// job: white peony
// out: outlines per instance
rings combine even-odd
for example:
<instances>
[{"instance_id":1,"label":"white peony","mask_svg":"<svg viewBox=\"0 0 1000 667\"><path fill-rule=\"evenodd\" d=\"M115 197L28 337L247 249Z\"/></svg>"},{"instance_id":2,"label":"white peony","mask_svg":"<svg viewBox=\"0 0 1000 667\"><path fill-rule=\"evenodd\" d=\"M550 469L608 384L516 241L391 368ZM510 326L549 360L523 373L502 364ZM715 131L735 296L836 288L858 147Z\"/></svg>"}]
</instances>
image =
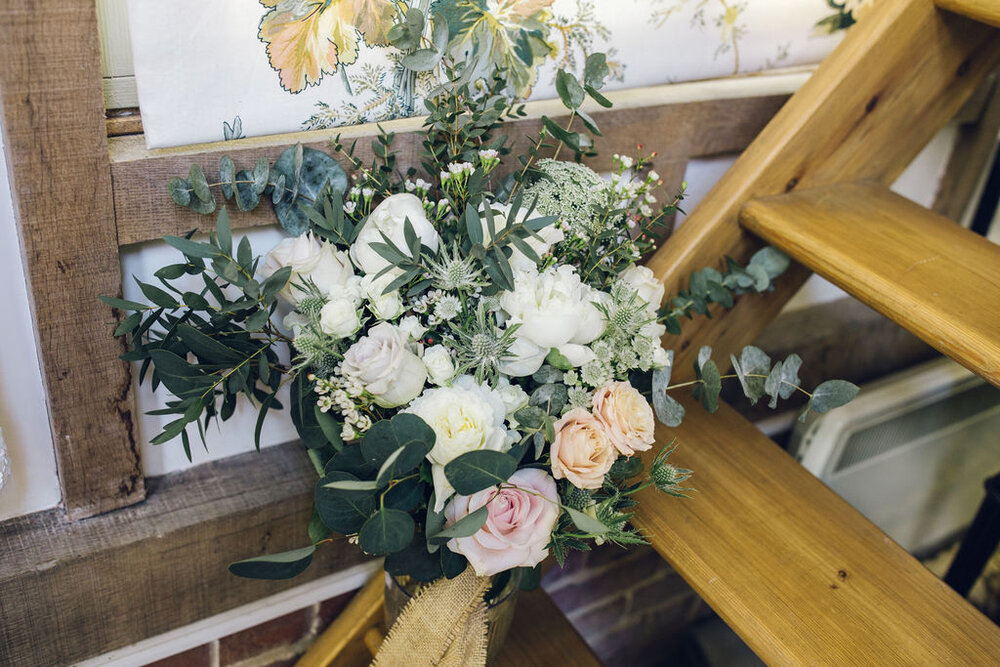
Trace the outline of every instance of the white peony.
<instances>
[{"instance_id":1,"label":"white peony","mask_svg":"<svg viewBox=\"0 0 1000 667\"><path fill-rule=\"evenodd\" d=\"M549 251L552 246L564 240L564 232L554 224L550 224L536 232L537 236L529 236L524 239L526 244L540 257ZM515 246L509 261L512 268L516 271L530 270L536 268L536 263ZM499 233L505 226L511 208L510 204L492 203L491 208L494 212L494 222L495 230ZM480 209L484 240L486 244L492 241L483 207ZM519 208L515 223L523 223L529 210L528 206L523 205ZM536 210L532 217L542 217Z\"/></svg>"},{"instance_id":2,"label":"white peony","mask_svg":"<svg viewBox=\"0 0 1000 667\"><path fill-rule=\"evenodd\" d=\"M356 379L361 382L365 390L373 396L376 404L386 408L397 407L407 403L420 394L427 376L424 364L408 347L408 335L385 321L368 330L367 334L351 346L345 354L341 367L343 375Z\"/></svg>"},{"instance_id":3,"label":"white peony","mask_svg":"<svg viewBox=\"0 0 1000 667\"><path fill-rule=\"evenodd\" d=\"M477 383L472 376L464 375L455 379L451 386L428 389L411 403L405 412L417 415L434 430L436 437L434 446L427 456L432 465L432 475L435 491L435 512L442 511L448 498L455 492L444 473L444 466L457 457L468 452L480 450L505 451L510 448L506 440L505 407L502 399L487 386Z\"/></svg>"},{"instance_id":4,"label":"white peony","mask_svg":"<svg viewBox=\"0 0 1000 667\"><path fill-rule=\"evenodd\" d=\"M319 324L321 330L327 334L339 338L345 338L357 332L361 325L360 318L356 302L349 297L337 297L325 304L321 310Z\"/></svg>"},{"instance_id":5,"label":"white peony","mask_svg":"<svg viewBox=\"0 0 1000 667\"><path fill-rule=\"evenodd\" d=\"M384 243L383 234L401 251L408 253L404 232L405 222L408 218L422 244L434 251L438 248L439 238L437 232L427 217L420 199L411 194L404 193L390 196L375 208L368 217L350 250L350 256L355 266L366 274L374 276L391 264L371 247L371 243ZM387 275L400 276L400 270L395 269Z\"/></svg>"},{"instance_id":6,"label":"white peony","mask_svg":"<svg viewBox=\"0 0 1000 667\"><path fill-rule=\"evenodd\" d=\"M440 386L447 385L455 374L455 367L448 349L442 345L434 345L424 351L423 358L423 362L427 370L430 381L434 384Z\"/></svg>"},{"instance_id":7,"label":"white peony","mask_svg":"<svg viewBox=\"0 0 1000 667\"><path fill-rule=\"evenodd\" d=\"M346 284L353 275L353 270L347 254L326 241L320 242L311 233L294 238L284 239L268 253L263 264L258 271L264 280L285 266L291 267L292 271L289 281L278 295L294 306L303 293L296 286L307 280L311 280L324 295L330 295Z\"/></svg>"},{"instance_id":8,"label":"white peony","mask_svg":"<svg viewBox=\"0 0 1000 667\"><path fill-rule=\"evenodd\" d=\"M499 303L509 318L508 324L522 324L516 334L545 349L557 348L568 343L584 345L603 335L607 323L604 316L594 303L610 301L610 296L583 284L573 266L563 265L547 269L540 273L536 271L522 271L515 275L514 290L502 293Z\"/></svg>"},{"instance_id":9,"label":"white peony","mask_svg":"<svg viewBox=\"0 0 1000 667\"><path fill-rule=\"evenodd\" d=\"M542 365L548 353L549 349L540 347L527 338L516 336L513 343L499 364L499 370L504 374L511 377L521 377L533 375Z\"/></svg>"},{"instance_id":10,"label":"white peony","mask_svg":"<svg viewBox=\"0 0 1000 667\"><path fill-rule=\"evenodd\" d=\"M639 298L646 302L654 311L660 307L664 296L665 288L662 282L657 279L652 271L646 266L633 265L620 274L619 278L637 292Z\"/></svg>"},{"instance_id":11,"label":"white peony","mask_svg":"<svg viewBox=\"0 0 1000 667\"><path fill-rule=\"evenodd\" d=\"M393 320L405 310L398 290L394 290L388 293L383 293L386 287L395 277L390 273L375 279L373 274L366 275L360 280L361 291L369 303L369 310L380 320Z\"/></svg>"},{"instance_id":12,"label":"white peony","mask_svg":"<svg viewBox=\"0 0 1000 667\"><path fill-rule=\"evenodd\" d=\"M504 404L506 416L509 418L516 412L522 408L527 406L529 402L529 396L519 385L511 383L507 377L501 375L495 391L500 397Z\"/></svg>"}]
</instances>

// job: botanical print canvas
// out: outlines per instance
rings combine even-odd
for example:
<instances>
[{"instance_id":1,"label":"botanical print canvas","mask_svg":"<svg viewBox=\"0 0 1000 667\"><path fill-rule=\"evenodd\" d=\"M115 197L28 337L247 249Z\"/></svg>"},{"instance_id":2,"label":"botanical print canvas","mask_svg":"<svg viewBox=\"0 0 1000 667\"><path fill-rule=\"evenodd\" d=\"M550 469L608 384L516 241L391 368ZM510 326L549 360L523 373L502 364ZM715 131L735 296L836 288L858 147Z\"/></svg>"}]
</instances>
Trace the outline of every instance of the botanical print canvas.
<instances>
[{"instance_id":1,"label":"botanical print canvas","mask_svg":"<svg viewBox=\"0 0 1000 667\"><path fill-rule=\"evenodd\" d=\"M436 82L429 73L416 74L399 66L403 53L387 45L394 18L407 5L386 0L174 0L170 3L130 0L129 13L136 76L147 146L163 147L303 130L323 129L421 114L421 99ZM559 67L579 71L589 53L606 52L612 76L609 89L723 77L819 62L834 46L839 34L871 0L560 0L410 0L411 6L447 16L452 35L449 45L457 57L482 57L483 64L507 66L512 90L540 100L555 97L554 76Z\"/></svg>"}]
</instances>

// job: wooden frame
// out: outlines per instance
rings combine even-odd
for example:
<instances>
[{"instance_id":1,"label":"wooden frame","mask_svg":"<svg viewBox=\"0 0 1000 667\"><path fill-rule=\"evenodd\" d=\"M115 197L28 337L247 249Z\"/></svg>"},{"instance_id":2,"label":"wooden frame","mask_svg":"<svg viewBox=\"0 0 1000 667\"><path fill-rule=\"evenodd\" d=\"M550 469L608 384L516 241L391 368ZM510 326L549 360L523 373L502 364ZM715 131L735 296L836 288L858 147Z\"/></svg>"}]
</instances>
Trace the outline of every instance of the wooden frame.
<instances>
[{"instance_id":1,"label":"wooden frame","mask_svg":"<svg viewBox=\"0 0 1000 667\"><path fill-rule=\"evenodd\" d=\"M0 6L0 86L7 152L49 406L64 507L0 523L0 590L0 663L68 663L118 648L316 577L358 559L358 550L343 543L324 550L309 573L290 583L237 582L227 574L224 564L240 558L302 545L313 474L297 445L279 447L152 480L143 476L136 437L132 381L128 366L117 359L123 348L111 335L115 318L95 296L121 293L119 247L204 225L207 220L173 206L164 185L168 177L184 173L194 160L213 172L223 149L239 161L249 155L273 155L292 142L324 144L329 132L298 134L146 152L140 136L114 136L140 127L135 117L108 123L103 110L95 6L86 0L55 3L1 1ZM656 163L668 186L680 184L689 158L742 151L786 101L787 94L681 103L671 101L675 86L619 92L615 116L599 115L607 144L622 152L641 142L661 154ZM540 113L552 113L551 105L535 103L531 116L508 129L523 136L538 127ZM264 206L258 213L233 215L234 227L270 224L274 219ZM404 133L419 126L419 120L393 122L401 145L415 142ZM376 131L370 126L349 130L361 138ZM664 132L650 136L649 127L662 127ZM82 625L94 631L79 635Z\"/></svg>"}]
</instances>

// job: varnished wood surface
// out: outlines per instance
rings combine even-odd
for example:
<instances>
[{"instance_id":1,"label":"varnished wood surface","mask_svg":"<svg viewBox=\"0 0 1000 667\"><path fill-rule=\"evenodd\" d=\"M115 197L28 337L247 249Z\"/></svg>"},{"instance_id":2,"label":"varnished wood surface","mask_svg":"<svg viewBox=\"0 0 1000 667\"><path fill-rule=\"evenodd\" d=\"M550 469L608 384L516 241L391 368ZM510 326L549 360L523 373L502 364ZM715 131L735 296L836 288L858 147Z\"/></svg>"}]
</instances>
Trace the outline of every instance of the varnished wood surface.
<instances>
[{"instance_id":1,"label":"varnished wood surface","mask_svg":"<svg viewBox=\"0 0 1000 667\"><path fill-rule=\"evenodd\" d=\"M687 499L674 499L651 488L640 492L634 521L651 543L766 663L776 665L992 665L1000 661L1000 630L726 404L713 416L685 397L686 419L678 429L659 428L659 445L676 436L680 444L670 462L696 471L688 484L697 490ZM645 456L647 467L656 449Z\"/></svg>"},{"instance_id":2,"label":"varnished wood surface","mask_svg":"<svg viewBox=\"0 0 1000 667\"><path fill-rule=\"evenodd\" d=\"M364 561L363 553L344 538L318 549L311 567L293 580L263 581L238 578L227 572L228 563L241 559L301 547L309 543L305 528L309 520L316 476L301 443L291 443L199 466L190 470L148 480L148 496L146 502L79 522L69 523L58 509L0 522L0 665L18 667L68 665L118 649L289 589Z\"/></svg>"},{"instance_id":3,"label":"varnished wood surface","mask_svg":"<svg viewBox=\"0 0 1000 667\"><path fill-rule=\"evenodd\" d=\"M92 0L42 1L0 1L0 85L6 153L43 373L63 502L69 517L82 518L143 500L144 484L133 414L133 394L129 368L116 357L123 351L121 341L112 338L116 315L97 299L98 294L119 295L121 288L103 101L95 4ZM48 446L38 441L24 446Z\"/></svg>"},{"instance_id":4,"label":"varnished wood surface","mask_svg":"<svg viewBox=\"0 0 1000 667\"><path fill-rule=\"evenodd\" d=\"M648 263L671 294L686 286L691 272L706 266L721 266L724 254L744 261L761 243L738 227L740 206L750 199L809 187L870 178L890 185L935 133L945 125L1000 58L1000 35L995 29L935 8L931 0L894 0L874 3L833 52L767 126L685 222ZM664 343L679 350L675 366L681 378L693 376L692 362L700 345L712 345L721 361L751 341L772 320L809 274L795 267L778 281L776 290L766 295L740 298L730 313L710 319L701 318L686 323L681 337L668 337Z\"/></svg>"},{"instance_id":5,"label":"varnished wood surface","mask_svg":"<svg viewBox=\"0 0 1000 667\"><path fill-rule=\"evenodd\" d=\"M936 0L937 5L943 9L963 15L973 19L1000 28L1000 3L995 0Z\"/></svg>"},{"instance_id":6,"label":"varnished wood surface","mask_svg":"<svg viewBox=\"0 0 1000 667\"><path fill-rule=\"evenodd\" d=\"M497 662L497 667L553 667L557 665L572 665L576 667L598 667L601 663L548 595L541 588L531 592L520 591L511 627ZM372 659L371 651L365 650L367 642L377 647L378 639L372 629L384 636L383 612L384 598L384 581L380 571L355 597L344 611L321 635L305 655L296 663L296 667L366 667Z\"/></svg>"},{"instance_id":7,"label":"varnished wood surface","mask_svg":"<svg viewBox=\"0 0 1000 667\"><path fill-rule=\"evenodd\" d=\"M286 149L298 142L313 148L330 151L329 140L339 131L347 145L358 139L356 154L367 165L372 158L371 141L378 130L374 124L324 131L313 131L167 149L146 150L143 135L111 137L110 142L115 203L115 214L119 246L156 239L166 234L180 234L195 228L214 229L214 216L202 216L174 205L165 186L172 176L186 177L191 163L200 163L211 182L217 179L220 156L229 154L239 167L250 167L259 156L274 160ZM658 152L654 164L671 193L680 185L688 158L742 151L788 99L786 95L673 103L657 103L657 96L669 95L668 86L658 86L653 89L636 89L610 94L619 106L609 111L594 111L593 115L604 134L596 140L601 155L587 163L599 170L609 170L613 153L636 154L640 143L644 153ZM393 147L400 166L419 166L420 137L414 132L422 126L423 118L389 121L381 126L397 134ZM551 113L558 118L558 110L546 103L531 103L532 117L506 124L500 132L514 138L516 149L523 153L528 146L526 136L534 136L540 127L539 113ZM271 205L264 203L252 212L241 212L230 206L230 219L234 228L277 224Z\"/></svg>"},{"instance_id":8,"label":"varnished wood surface","mask_svg":"<svg viewBox=\"0 0 1000 667\"><path fill-rule=\"evenodd\" d=\"M744 207L741 219L744 226L907 329L931 345L994 384L1000 387L1000 246L876 184L864 183L818 188L752 201Z\"/></svg>"}]
</instances>

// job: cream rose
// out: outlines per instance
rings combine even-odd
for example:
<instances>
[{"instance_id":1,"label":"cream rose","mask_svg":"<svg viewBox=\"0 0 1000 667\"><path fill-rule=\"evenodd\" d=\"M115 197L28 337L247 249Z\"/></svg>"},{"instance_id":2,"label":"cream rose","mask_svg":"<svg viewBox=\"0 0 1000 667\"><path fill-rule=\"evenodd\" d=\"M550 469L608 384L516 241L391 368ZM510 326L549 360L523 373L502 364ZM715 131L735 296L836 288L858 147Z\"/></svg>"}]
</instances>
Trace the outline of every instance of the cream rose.
<instances>
[{"instance_id":1,"label":"cream rose","mask_svg":"<svg viewBox=\"0 0 1000 667\"><path fill-rule=\"evenodd\" d=\"M429 389L412 402L405 412L417 415L434 430L436 437L435 444L427 456L432 465L431 471L435 490L435 511L439 512L444 508L446 500L455 492L444 473L444 466L455 458L468 452L486 449L503 452L510 447L506 441L506 429L504 425L505 409L502 399L487 386L479 385L472 376L465 375L453 380L451 386Z\"/></svg>"},{"instance_id":2,"label":"cream rose","mask_svg":"<svg viewBox=\"0 0 1000 667\"><path fill-rule=\"evenodd\" d=\"M593 416L605 427L606 433L618 452L626 456L631 456L637 451L647 451L654 442L655 421L653 412L646 398L628 382L613 382L595 391L592 401Z\"/></svg>"},{"instance_id":3,"label":"cream rose","mask_svg":"<svg viewBox=\"0 0 1000 667\"><path fill-rule=\"evenodd\" d=\"M556 438L551 447L552 472L556 479L567 479L575 486L582 489L596 489L601 487L606 474L616 459L618 454L603 425L589 412L582 408L575 408L555 423Z\"/></svg>"},{"instance_id":4,"label":"cream rose","mask_svg":"<svg viewBox=\"0 0 1000 667\"><path fill-rule=\"evenodd\" d=\"M435 345L424 350L423 361L428 373L429 378L432 383L439 386L447 385L455 374L455 367L448 349L441 345Z\"/></svg>"},{"instance_id":5,"label":"cream rose","mask_svg":"<svg viewBox=\"0 0 1000 667\"><path fill-rule=\"evenodd\" d=\"M550 224L538 231L524 239L525 243L540 257L549 251L552 246L564 240L564 232L554 224ZM536 263L515 246L508 262L515 271L532 269L536 267ZM511 209L509 204L494 203L490 206L494 213L494 222L497 232L504 228ZM488 243L492 241L483 207L480 207L481 219L484 240ZM528 206L520 206L515 224L523 223L529 210ZM541 217L536 211L533 217Z\"/></svg>"},{"instance_id":6,"label":"cream rose","mask_svg":"<svg viewBox=\"0 0 1000 667\"><path fill-rule=\"evenodd\" d=\"M663 283L657 280L653 272L647 266L632 265L620 274L619 278L637 292L639 298L646 302L652 311L658 309L662 302L665 290Z\"/></svg>"},{"instance_id":7,"label":"cream rose","mask_svg":"<svg viewBox=\"0 0 1000 667\"><path fill-rule=\"evenodd\" d=\"M294 306L303 293L296 287L307 280L313 282L324 295L330 295L345 284L354 275L347 255L325 240L321 243L310 233L294 238L284 239L268 253L259 271L262 278L266 279L285 266L291 267L292 273L286 286L279 292L279 296Z\"/></svg>"},{"instance_id":8,"label":"cream rose","mask_svg":"<svg viewBox=\"0 0 1000 667\"><path fill-rule=\"evenodd\" d=\"M508 324L519 324L518 337L523 338L546 350L570 343L585 345L602 335L606 327L606 320L595 304L604 301L609 296L582 283L574 267L566 265L539 272L532 270L519 272L515 275L514 290L502 292L499 303L508 317Z\"/></svg>"},{"instance_id":9,"label":"cream rose","mask_svg":"<svg viewBox=\"0 0 1000 667\"><path fill-rule=\"evenodd\" d=\"M438 248L439 236L426 215L421 200L412 194L403 193L389 196L375 208L368 217L350 250L350 256L355 266L366 274L374 276L391 264L371 247L371 243L384 243L383 234L398 248L405 253L408 252L404 231L407 218L422 244L434 251ZM399 269L391 271L388 275L399 275Z\"/></svg>"},{"instance_id":10,"label":"cream rose","mask_svg":"<svg viewBox=\"0 0 1000 667\"><path fill-rule=\"evenodd\" d=\"M398 290L394 290L387 293L383 293L385 289L394 278L390 273L375 279L372 274L368 274L361 279L360 288L368 303L369 310L380 320L392 320L402 314L404 307Z\"/></svg>"},{"instance_id":11,"label":"cream rose","mask_svg":"<svg viewBox=\"0 0 1000 667\"><path fill-rule=\"evenodd\" d=\"M348 297L340 297L332 300L324 305L320 312L319 326L324 333L339 338L345 338L357 332L361 325L358 309L354 300Z\"/></svg>"},{"instance_id":12,"label":"cream rose","mask_svg":"<svg viewBox=\"0 0 1000 667\"><path fill-rule=\"evenodd\" d=\"M343 375L358 379L379 406L387 408L395 407L408 403L420 394L427 376L423 361L409 350L407 335L389 323L383 322L368 330L367 334L351 346L345 354L341 367Z\"/></svg>"},{"instance_id":13,"label":"cream rose","mask_svg":"<svg viewBox=\"0 0 1000 667\"><path fill-rule=\"evenodd\" d=\"M557 488L554 480L542 470L526 468L516 471L501 487L490 487L470 496L457 495L448 505L445 514L449 525L486 505L488 511L486 522L478 532L468 537L451 539L446 545L449 549L466 557L478 576L489 576L516 567L534 567L548 556L547 546L560 512Z\"/></svg>"}]
</instances>

